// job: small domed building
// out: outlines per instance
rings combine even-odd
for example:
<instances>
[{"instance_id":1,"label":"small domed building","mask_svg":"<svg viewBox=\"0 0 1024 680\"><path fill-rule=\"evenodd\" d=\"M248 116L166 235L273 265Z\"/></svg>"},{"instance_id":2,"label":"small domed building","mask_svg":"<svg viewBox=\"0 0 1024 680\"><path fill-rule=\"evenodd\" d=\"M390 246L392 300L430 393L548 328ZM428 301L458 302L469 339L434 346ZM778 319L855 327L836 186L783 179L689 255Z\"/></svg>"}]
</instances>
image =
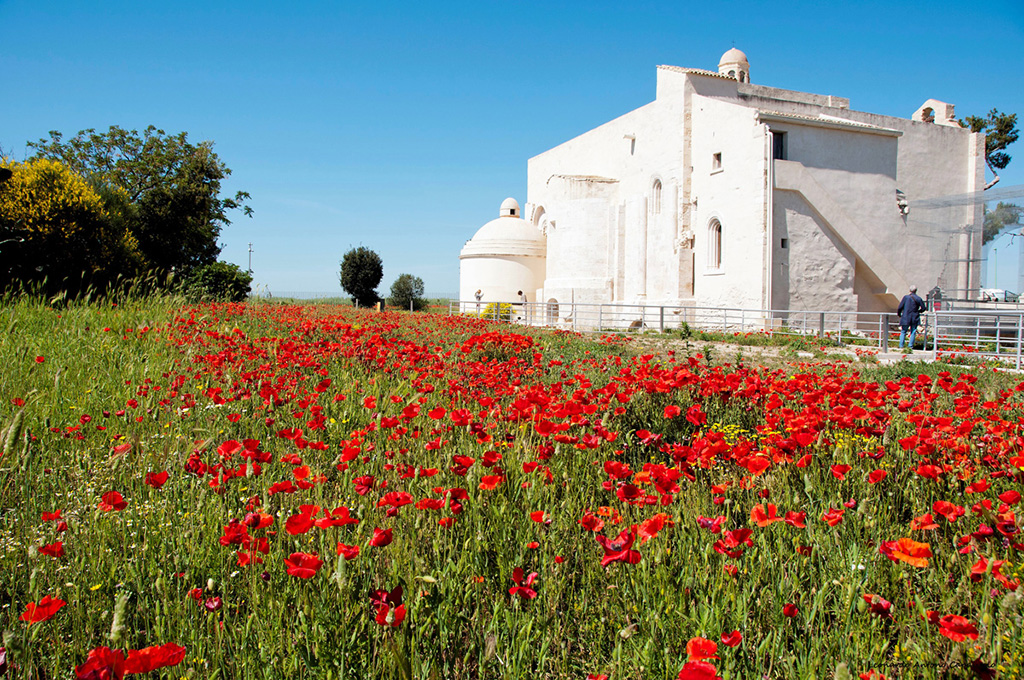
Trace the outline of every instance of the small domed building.
<instances>
[{"instance_id":1,"label":"small domed building","mask_svg":"<svg viewBox=\"0 0 1024 680\"><path fill-rule=\"evenodd\" d=\"M481 291L481 305L491 302L520 302L519 291L523 291L529 302L536 302L536 293L543 285L546 273L546 238L539 229L522 218L519 203L511 197L502 201L498 218L485 223L465 245L460 254L460 301L474 301L477 290ZM476 311L471 308L462 311Z\"/></svg>"}]
</instances>

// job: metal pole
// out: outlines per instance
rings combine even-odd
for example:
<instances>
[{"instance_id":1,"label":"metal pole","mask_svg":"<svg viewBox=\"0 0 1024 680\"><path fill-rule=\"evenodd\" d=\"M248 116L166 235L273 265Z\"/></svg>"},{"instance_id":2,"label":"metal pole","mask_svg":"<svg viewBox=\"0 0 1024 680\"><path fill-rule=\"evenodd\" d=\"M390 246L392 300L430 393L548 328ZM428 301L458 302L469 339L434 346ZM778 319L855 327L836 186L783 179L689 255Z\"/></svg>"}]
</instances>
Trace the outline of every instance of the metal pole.
<instances>
[{"instance_id":1,"label":"metal pole","mask_svg":"<svg viewBox=\"0 0 1024 680\"><path fill-rule=\"evenodd\" d=\"M932 335L933 354L932 359L934 362L937 358L937 354L939 327L939 316L938 312L935 312L934 317Z\"/></svg>"},{"instance_id":2,"label":"metal pole","mask_svg":"<svg viewBox=\"0 0 1024 680\"><path fill-rule=\"evenodd\" d=\"M825 313L821 312L819 315L819 339L823 341L825 334Z\"/></svg>"},{"instance_id":3,"label":"metal pole","mask_svg":"<svg viewBox=\"0 0 1024 680\"><path fill-rule=\"evenodd\" d=\"M599 332L603 331L603 304L600 304L599 307L598 330Z\"/></svg>"},{"instance_id":4,"label":"metal pole","mask_svg":"<svg viewBox=\"0 0 1024 680\"><path fill-rule=\"evenodd\" d=\"M996 315L996 355L998 356L1001 352L1001 336L1000 332L1001 324L1001 316Z\"/></svg>"},{"instance_id":5,"label":"metal pole","mask_svg":"<svg viewBox=\"0 0 1024 680\"><path fill-rule=\"evenodd\" d=\"M1018 371L1021 367L1022 343L1022 336L1024 336L1024 314L1018 316L1017 333L1016 359L1015 366Z\"/></svg>"},{"instance_id":6,"label":"metal pole","mask_svg":"<svg viewBox=\"0 0 1024 680\"><path fill-rule=\"evenodd\" d=\"M661 333L665 333L665 310L664 306L660 306L660 311L659 328Z\"/></svg>"},{"instance_id":7,"label":"metal pole","mask_svg":"<svg viewBox=\"0 0 1024 680\"><path fill-rule=\"evenodd\" d=\"M889 322L886 314L881 314L879 323L881 340L881 350L884 354L889 352Z\"/></svg>"}]
</instances>

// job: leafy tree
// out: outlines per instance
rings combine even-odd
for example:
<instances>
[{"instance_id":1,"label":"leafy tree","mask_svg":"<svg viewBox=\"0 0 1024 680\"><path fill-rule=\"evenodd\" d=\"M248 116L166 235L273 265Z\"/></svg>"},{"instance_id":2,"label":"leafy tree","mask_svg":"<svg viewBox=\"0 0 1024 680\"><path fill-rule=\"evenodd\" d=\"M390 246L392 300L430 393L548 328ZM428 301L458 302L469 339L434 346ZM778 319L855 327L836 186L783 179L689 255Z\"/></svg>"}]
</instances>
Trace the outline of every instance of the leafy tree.
<instances>
[{"instance_id":1,"label":"leafy tree","mask_svg":"<svg viewBox=\"0 0 1024 680\"><path fill-rule=\"evenodd\" d=\"M0 175L9 177L0 184L0 287L47 280L46 290L67 289L76 290L88 285L104 286L119 277L132 277L138 272L142 259L137 242L130 232L110 222L102 197L85 179L60 162L46 159L35 159L22 163L0 160Z\"/></svg>"},{"instance_id":2,"label":"leafy tree","mask_svg":"<svg viewBox=\"0 0 1024 680\"><path fill-rule=\"evenodd\" d=\"M184 293L191 299L198 301L240 302L247 298L251 290L252 275L242 270L235 264L219 261L195 269L185 281L183 288Z\"/></svg>"},{"instance_id":3,"label":"leafy tree","mask_svg":"<svg viewBox=\"0 0 1024 680\"><path fill-rule=\"evenodd\" d=\"M986 210L984 217L983 238L983 243L987 243L994 239L1006 228L1013 225L1019 225L1021 219L1024 215L1024 207L1015 204L999 202L994 210Z\"/></svg>"},{"instance_id":4,"label":"leafy tree","mask_svg":"<svg viewBox=\"0 0 1024 680\"><path fill-rule=\"evenodd\" d=\"M1012 158L1005 151L1006 147L1018 140L1019 132L1016 125L1017 121L1017 114L1002 114L996 109L992 109L986 117L970 116L960 121L961 125L970 128L973 132L986 134L986 164L995 177L985 188L989 188L999 181L997 169L1005 169Z\"/></svg>"},{"instance_id":5,"label":"leafy tree","mask_svg":"<svg viewBox=\"0 0 1024 680\"><path fill-rule=\"evenodd\" d=\"M39 158L59 161L76 173L87 177L105 200L111 221L130 232L136 240L147 267L159 270L175 270L187 275L192 269L215 262L220 250L217 240L222 228L230 223L228 213L236 208L251 216L251 208L243 204L250 196L241 190L230 198L220 198L220 184L231 172L212 149L213 142L190 143L185 132L171 136L151 125L141 133L111 126L106 133L87 128L66 141L60 132L50 131L50 138L29 144Z\"/></svg>"},{"instance_id":6,"label":"leafy tree","mask_svg":"<svg viewBox=\"0 0 1024 680\"><path fill-rule=\"evenodd\" d=\"M383 268L381 259L378 254L367 248L361 246L347 252L341 263L340 280L341 286L348 294L352 296L353 302L361 306L370 306L374 304L380 299L376 290L383 276Z\"/></svg>"},{"instance_id":7,"label":"leafy tree","mask_svg":"<svg viewBox=\"0 0 1024 680\"><path fill-rule=\"evenodd\" d=\"M408 274L402 274L392 283L390 295L390 304L402 309L410 309L419 310L425 308L424 293L424 284L421 278Z\"/></svg>"}]
</instances>

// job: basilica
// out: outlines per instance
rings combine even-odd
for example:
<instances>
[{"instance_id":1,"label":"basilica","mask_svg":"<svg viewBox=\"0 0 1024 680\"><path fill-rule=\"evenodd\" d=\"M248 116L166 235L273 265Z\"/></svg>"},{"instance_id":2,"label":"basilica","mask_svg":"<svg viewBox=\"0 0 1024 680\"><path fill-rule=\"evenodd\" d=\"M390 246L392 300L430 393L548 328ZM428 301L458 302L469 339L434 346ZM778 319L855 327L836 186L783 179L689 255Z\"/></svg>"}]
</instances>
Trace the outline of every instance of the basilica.
<instances>
[{"instance_id":1,"label":"basilica","mask_svg":"<svg viewBox=\"0 0 1024 680\"><path fill-rule=\"evenodd\" d=\"M938 286L949 295L965 295L979 286L981 203L964 205L942 226L915 217L914 206L942 196L973 194L985 188L984 137L959 126L951 104L929 98L907 119L852 110L848 98L780 89L755 83L747 55L733 48L721 56L717 70L659 65L655 100L528 160L526 203L507 198L495 218L481 227L460 253L460 300L509 301L642 304L784 310L891 311L912 284L924 292Z\"/></svg>"}]
</instances>

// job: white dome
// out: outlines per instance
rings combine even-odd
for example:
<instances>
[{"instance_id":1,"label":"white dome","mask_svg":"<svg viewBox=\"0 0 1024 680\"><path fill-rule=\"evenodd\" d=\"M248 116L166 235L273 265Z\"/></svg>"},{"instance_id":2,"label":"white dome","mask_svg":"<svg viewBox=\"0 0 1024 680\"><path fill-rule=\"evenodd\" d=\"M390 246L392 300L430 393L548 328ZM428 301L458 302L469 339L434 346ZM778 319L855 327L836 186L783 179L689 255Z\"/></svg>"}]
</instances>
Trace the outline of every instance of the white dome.
<instances>
[{"instance_id":1,"label":"white dome","mask_svg":"<svg viewBox=\"0 0 1024 680\"><path fill-rule=\"evenodd\" d=\"M513 197L508 197L501 204L499 212L499 217L511 216L512 217L520 217L520 207L517 201Z\"/></svg>"},{"instance_id":2,"label":"white dome","mask_svg":"<svg viewBox=\"0 0 1024 680\"><path fill-rule=\"evenodd\" d=\"M462 249L460 257L503 256L546 256L546 239L540 230L530 223L518 217L503 216L484 224Z\"/></svg>"},{"instance_id":3,"label":"white dome","mask_svg":"<svg viewBox=\"0 0 1024 680\"><path fill-rule=\"evenodd\" d=\"M748 59L745 53L735 48L731 48L721 56L719 67L729 64L741 64L749 67Z\"/></svg>"}]
</instances>

